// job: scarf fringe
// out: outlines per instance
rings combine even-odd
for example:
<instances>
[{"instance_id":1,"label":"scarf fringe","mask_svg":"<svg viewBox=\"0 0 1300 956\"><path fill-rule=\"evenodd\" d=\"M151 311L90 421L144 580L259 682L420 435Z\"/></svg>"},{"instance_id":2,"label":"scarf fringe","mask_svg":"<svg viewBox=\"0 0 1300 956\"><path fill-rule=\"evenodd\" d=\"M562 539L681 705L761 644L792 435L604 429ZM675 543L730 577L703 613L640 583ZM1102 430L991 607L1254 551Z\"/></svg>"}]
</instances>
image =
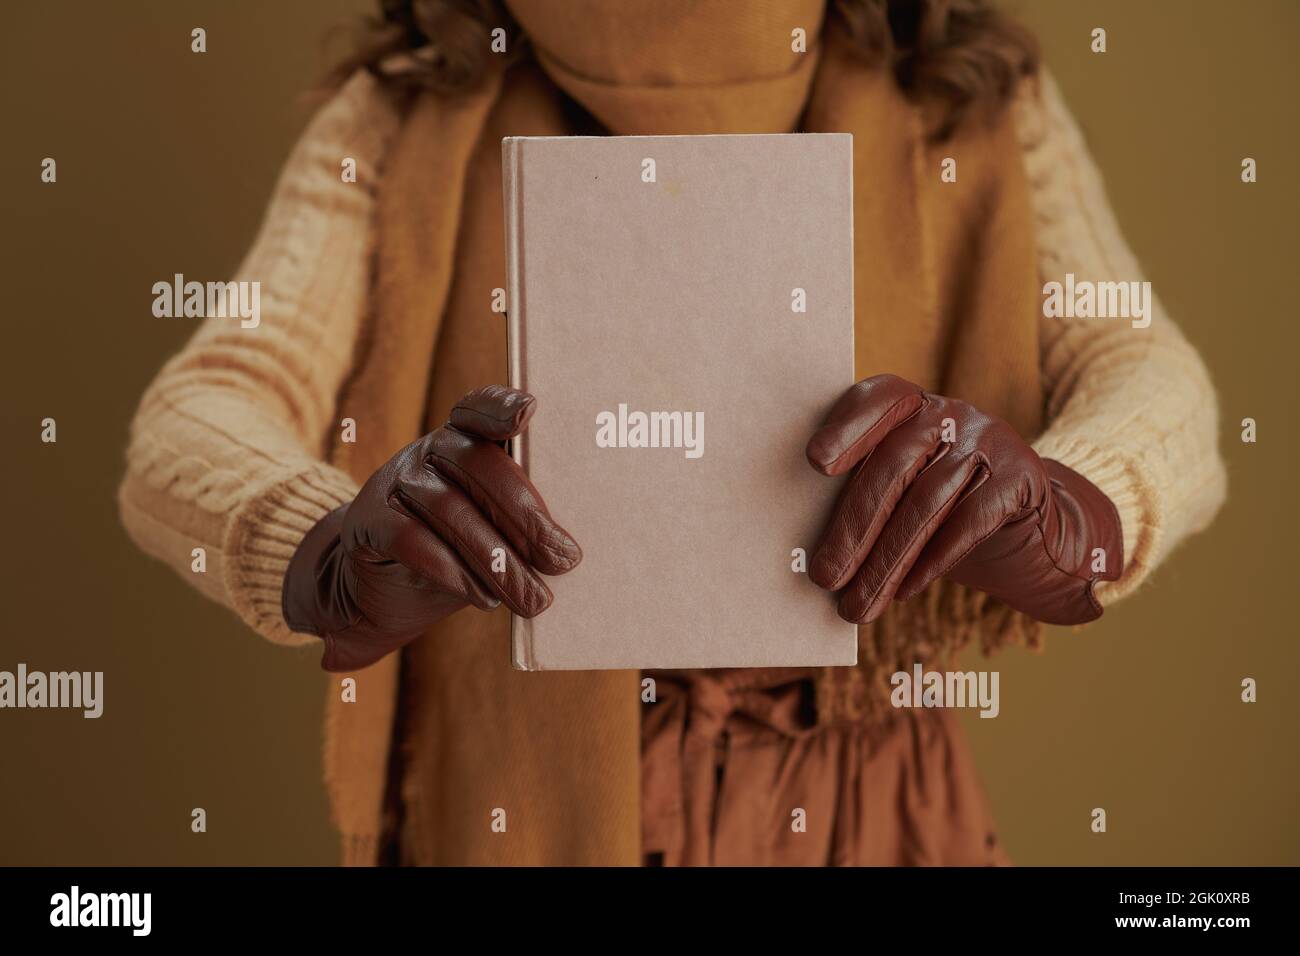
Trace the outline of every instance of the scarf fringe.
<instances>
[{"instance_id":1,"label":"scarf fringe","mask_svg":"<svg viewBox=\"0 0 1300 956\"><path fill-rule=\"evenodd\" d=\"M880 619L858 628L859 660L855 667L822 668L816 679L818 722L824 724L849 723L872 726L887 723L896 713L890 702L892 674L910 670L917 662L928 668L947 668L962 649L977 645L985 656L1014 645L1039 653L1042 648L1042 624L981 592L942 580L909 602L892 604Z\"/></svg>"},{"instance_id":2,"label":"scarf fringe","mask_svg":"<svg viewBox=\"0 0 1300 956\"><path fill-rule=\"evenodd\" d=\"M345 867L377 867L379 854L380 840L378 836L366 834L342 834L341 839L341 865Z\"/></svg>"}]
</instances>

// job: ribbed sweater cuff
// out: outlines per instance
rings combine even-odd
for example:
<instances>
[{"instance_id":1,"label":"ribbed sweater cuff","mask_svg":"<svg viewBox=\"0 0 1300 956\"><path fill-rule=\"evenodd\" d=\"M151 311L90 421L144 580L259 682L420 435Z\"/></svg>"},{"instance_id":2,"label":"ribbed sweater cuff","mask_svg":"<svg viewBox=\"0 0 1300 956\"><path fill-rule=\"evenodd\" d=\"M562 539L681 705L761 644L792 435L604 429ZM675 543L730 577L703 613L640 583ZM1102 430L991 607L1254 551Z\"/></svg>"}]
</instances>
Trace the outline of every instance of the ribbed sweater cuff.
<instances>
[{"instance_id":1,"label":"ribbed sweater cuff","mask_svg":"<svg viewBox=\"0 0 1300 956\"><path fill-rule=\"evenodd\" d=\"M1040 457L1057 461L1085 477L1108 497L1115 506L1120 518L1124 552L1124 570L1119 580L1097 582L1094 593L1103 606L1114 602L1134 589L1145 575L1145 569L1152 544L1150 523L1147 519L1142 477L1133 464L1119 454L1076 439L1049 433L1034 443L1033 447Z\"/></svg>"},{"instance_id":2,"label":"ribbed sweater cuff","mask_svg":"<svg viewBox=\"0 0 1300 956\"><path fill-rule=\"evenodd\" d=\"M314 639L291 631L283 619L281 596L284 576L292 555L305 534L325 515L354 498L359 486L344 472L319 462L299 472L273 480L256 493L232 516L226 539L226 587L235 611L256 631L276 643L301 644Z\"/></svg>"}]
</instances>

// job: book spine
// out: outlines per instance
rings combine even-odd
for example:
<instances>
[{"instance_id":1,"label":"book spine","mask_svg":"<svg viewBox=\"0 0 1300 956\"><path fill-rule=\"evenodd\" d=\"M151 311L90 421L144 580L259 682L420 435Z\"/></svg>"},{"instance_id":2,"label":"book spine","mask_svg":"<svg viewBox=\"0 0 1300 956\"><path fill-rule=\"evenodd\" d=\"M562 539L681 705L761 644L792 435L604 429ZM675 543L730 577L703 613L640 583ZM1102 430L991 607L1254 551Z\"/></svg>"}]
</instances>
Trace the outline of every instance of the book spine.
<instances>
[{"instance_id":1,"label":"book spine","mask_svg":"<svg viewBox=\"0 0 1300 956\"><path fill-rule=\"evenodd\" d=\"M506 306L508 365L508 384L512 387L527 391L523 334L524 293L522 280L523 248L521 228L522 192L520 153L523 143L519 137L506 137L502 142L503 198L504 202L506 257ZM513 667L526 671L535 669L531 621L518 615L512 615L511 638ZM511 456L527 473L528 467L526 432L511 441Z\"/></svg>"}]
</instances>

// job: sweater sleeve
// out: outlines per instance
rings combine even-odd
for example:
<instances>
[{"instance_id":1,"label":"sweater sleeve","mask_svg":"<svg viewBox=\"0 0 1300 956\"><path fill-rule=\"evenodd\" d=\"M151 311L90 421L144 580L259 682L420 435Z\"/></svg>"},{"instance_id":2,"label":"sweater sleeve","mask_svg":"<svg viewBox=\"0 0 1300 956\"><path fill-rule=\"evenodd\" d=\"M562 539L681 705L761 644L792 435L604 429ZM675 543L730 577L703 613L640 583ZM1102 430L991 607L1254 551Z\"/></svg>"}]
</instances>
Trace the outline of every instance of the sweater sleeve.
<instances>
[{"instance_id":1,"label":"sweater sleeve","mask_svg":"<svg viewBox=\"0 0 1300 956\"><path fill-rule=\"evenodd\" d=\"M258 236L233 279L260 286L260 321L245 329L238 318L208 317L146 390L131 426L125 477L118 492L121 517L129 535L142 550L166 562L205 594L234 609L255 630L273 641L294 645L311 639L288 631L279 608L283 574L300 538L320 517L354 497L357 487L349 476L325 463L322 457L338 423L333 421L337 394L348 371L366 307L372 210L378 169L399 122L397 111L369 75L357 74L315 115L283 167ZM343 161L356 160L356 182L344 182ZM206 551L206 571L193 570L195 548Z\"/></svg>"},{"instance_id":2,"label":"sweater sleeve","mask_svg":"<svg viewBox=\"0 0 1300 956\"><path fill-rule=\"evenodd\" d=\"M1225 470L1217 448L1218 410L1215 392L1204 363L1154 296L1150 298L1149 326L1141 328L1124 318L1041 318L1040 340L1048 427L1033 445L1041 456L1059 461L1087 477L1114 501L1121 519L1126 563L1121 579L1098 586L1097 597L1106 605L1132 592L1183 539L1207 526L1227 494ZM1132 282L1146 279L1119 229L1100 175L1080 131L1051 77L1043 74L1037 94L1028 90L1017 104L1017 120L1035 213L1041 281L1064 282L1068 272L1078 280Z\"/></svg>"}]
</instances>

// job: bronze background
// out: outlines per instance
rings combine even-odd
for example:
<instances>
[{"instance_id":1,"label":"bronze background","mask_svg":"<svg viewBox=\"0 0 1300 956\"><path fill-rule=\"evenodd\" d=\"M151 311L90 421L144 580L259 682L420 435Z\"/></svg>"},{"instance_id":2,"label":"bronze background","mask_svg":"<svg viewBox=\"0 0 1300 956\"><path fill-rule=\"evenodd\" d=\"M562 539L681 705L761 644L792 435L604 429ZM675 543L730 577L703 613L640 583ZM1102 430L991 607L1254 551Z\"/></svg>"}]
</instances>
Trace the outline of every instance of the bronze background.
<instances>
[{"instance_id":1,"label":"bronze background","mask_svg":"<svg viewBox=\"0 0 1300 956\"><path fill-rule=\"evenodd\" d=\"M75 711L0 710L0 864L331 864L338 858L319 775L323 681L314 651L273 648L129 544L114 507L127 424L146 382L191 333L194 320L153 318L150 285L177 272L204 280L227 277L252 241L276 173L309 113L301 95L329 61L324 40L328 28L372 6L368 0L136 0L8 4L0 44L2 256L5 287L2 388L5 622L0 633L0 669L105 671L105 716L92 722ZM967 721L1007 848L1019 864L1300 864L1295 679L1299 671L1292 550L1300 528L1287 502L1295 486L1297 385L1294 245L1300 193L1294 168L1300 7L1290 0L1022 1L1014 7L1034 28L1103 169L1124 229L1167 308L1207 359L1220 392L1231 497L1210 531L1179 550L1145 589L1079 635L1053 630L1044 656L1010 653L985 666L1001 670L1001 716ZM1258 159L1260 182L1240 183L1242 157ZM1258 444L1240 443L1242 417L1259 420ZM206 27L209 53L190 53L190 29ZM1109 53L1091 54L1089 31L1107 28ZM1240 703L1241 678L1258 680L1259 703ZM57 418L58 444L40 443L40 420ZM190 833L190 808L207 809L208 833ZM39 182L43 157L58 160L58 184ZM1108 833L1090 833L1090 810L1107 808Z\"/></svg>"}]
</instances>

